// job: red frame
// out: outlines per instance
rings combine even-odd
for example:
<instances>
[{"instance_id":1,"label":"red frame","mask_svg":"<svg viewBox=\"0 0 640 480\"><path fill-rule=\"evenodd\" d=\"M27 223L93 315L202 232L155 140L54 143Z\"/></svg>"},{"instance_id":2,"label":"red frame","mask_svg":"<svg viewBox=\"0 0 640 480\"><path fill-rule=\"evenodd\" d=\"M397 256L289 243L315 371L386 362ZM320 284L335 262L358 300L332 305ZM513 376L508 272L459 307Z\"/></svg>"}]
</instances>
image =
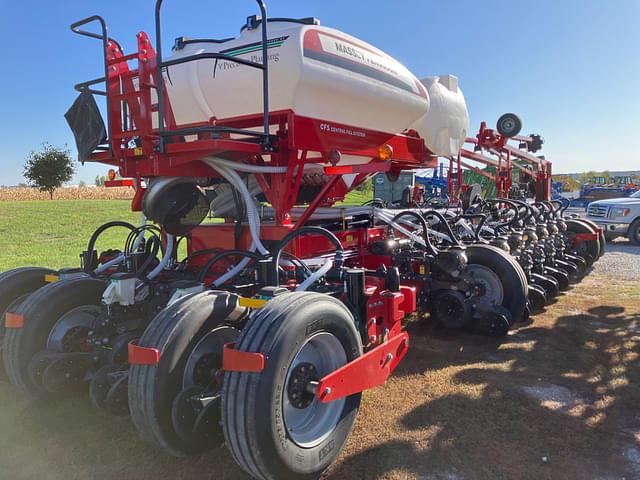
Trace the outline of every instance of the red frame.
<instances>
[{"instance_id":1,"label":"red frame","mask_svg":"<svg viewBox=\"0 0 640 480\"><path fill-rule=\"evenodd\" d=\"M474 137L467 138L465 142L472 145L474 151L461 148L456 158L450 158L450 172L455 163L457 170L457 176L448 178L448 189L453 199L459 196L462 183L462 166L495 181L498 197L507 197L509 190L513 184L513 179L512 175L514 167L532 176L536 181L536 201L551 200L551 177L552 173L551 162L508 144L509 139L527 144L534 140L530 137L521 136L505 137L494 130L487 128L486 122L481 122L479 133ZM463 161L462 158L490 166L495 167L496 171L494 175ZM481 154L483 150L499 155L497 159ZM512 160L515 158L528 164L531 168L524 166Z\"/></svg>"}]
</instances>

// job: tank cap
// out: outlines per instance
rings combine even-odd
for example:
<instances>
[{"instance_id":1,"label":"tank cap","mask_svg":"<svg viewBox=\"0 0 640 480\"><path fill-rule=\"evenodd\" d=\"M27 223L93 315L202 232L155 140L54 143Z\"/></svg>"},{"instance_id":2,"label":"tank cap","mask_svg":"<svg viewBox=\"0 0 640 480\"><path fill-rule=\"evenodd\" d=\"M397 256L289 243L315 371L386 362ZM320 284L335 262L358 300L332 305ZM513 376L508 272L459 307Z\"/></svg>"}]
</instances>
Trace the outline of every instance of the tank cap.
<instances>
[{"instance_id":1,"label":"tank cap","mask_svg":"<svg viewBox=\"0 0 640 480\"><path fill-rule=\"evenodd\" d=\"M260 25L262 18L262 17L257 15L253 15L248 17L247 16L247 20L245 26L246 29L251 30L255 29Z\"/></svg>"},{"instance_id":2,"label":"tank cap","mask_svg":"<svg viewBox=\"0 0 640 480\"><path fill-rule=\"evenodd\" d=\"M314 17L308 17L299 19L287 18L277 18L268 18L266 22L286 22L297 23L305 25L320 25L320 21ZM262 17L258 15L252 15L247 18L246 24L242 26L241 31L246 30L244 29L251 30L257 29L260 25L262 21Z\"/></svg>"}]
</instances>

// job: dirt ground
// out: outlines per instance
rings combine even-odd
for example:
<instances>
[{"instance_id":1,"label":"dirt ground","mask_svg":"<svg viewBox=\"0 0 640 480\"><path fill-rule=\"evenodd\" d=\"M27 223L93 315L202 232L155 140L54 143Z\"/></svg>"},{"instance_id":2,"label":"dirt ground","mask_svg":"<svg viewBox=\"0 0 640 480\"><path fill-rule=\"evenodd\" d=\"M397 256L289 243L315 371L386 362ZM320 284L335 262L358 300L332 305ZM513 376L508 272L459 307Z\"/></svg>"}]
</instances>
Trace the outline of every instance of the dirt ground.
<instances>
[{"instance_id":1,"label":"dirt ground","mask_svg":"<svg viewBox=\"0 0 640 480\"><path fill-rule=\"evenodd\" d=\"M365 393L355 429L340 459L325 476L324 480L365 479L467 480L482 479L640 479L640 279L614 278L593 272L546 310L501 340L436 329L428 320L410 323L411 349L389 381L383 386ZM195 458L174 459L154 450L140 441L128 417L115 418L93 410L86 395L49 403L29 403L7 382L0 384L0 478L13 479L206 479L246 479L224 447Z\"/></svg>"}]
</instances>

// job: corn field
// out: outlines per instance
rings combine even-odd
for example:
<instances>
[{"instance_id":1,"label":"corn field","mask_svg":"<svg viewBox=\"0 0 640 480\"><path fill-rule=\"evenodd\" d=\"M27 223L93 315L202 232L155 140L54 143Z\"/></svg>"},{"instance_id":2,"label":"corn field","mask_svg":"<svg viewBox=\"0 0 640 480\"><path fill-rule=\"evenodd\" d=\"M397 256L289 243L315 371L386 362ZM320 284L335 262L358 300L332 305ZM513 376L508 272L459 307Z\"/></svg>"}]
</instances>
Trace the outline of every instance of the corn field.
<instances>
[{"instance_id":1,"label":"corn field","mask_svg":"<svg viewBox=\"0 0 640 480\"><path fill-rule=\"evenodd\" d=\"M131 199L135 193L131 187L62 187L54 191L53 200L64 200L75 199L86 200L117 199ZM49 193L40 191L36 188L30 188L0 188L0 202L15 201L49 200Z\"/></svg>"}]
</instances>

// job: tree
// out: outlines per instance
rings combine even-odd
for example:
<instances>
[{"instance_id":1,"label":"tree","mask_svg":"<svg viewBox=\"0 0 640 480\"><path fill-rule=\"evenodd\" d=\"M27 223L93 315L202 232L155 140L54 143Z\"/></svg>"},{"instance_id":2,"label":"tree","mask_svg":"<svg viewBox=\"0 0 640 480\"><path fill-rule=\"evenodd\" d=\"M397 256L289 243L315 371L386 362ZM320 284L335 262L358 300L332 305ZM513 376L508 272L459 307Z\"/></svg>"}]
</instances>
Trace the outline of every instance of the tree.
<instances>
[{"instance_id":1,"label":"tree","mask_svg":"<svg viewBox=\"0 0 640 480\"><path fill-rule=\"evenodd\" d=\"M28 181L30 185L37 187L42 191L48 191L52 200L54 190L70 180L75 170L75 167L70 156L70 151L56 148L44 142L40 152L32 151L29 155L24 166L23 175Z\"/></svg>"},{"instance_id":2,"label":"tree","mask_svg":"<svg viewBox=\"0 0 640 480\"><path fill-rule=\"evenodd\" d=\"M99 187L103 187L105 183L108 179L106 176L103 176L97 175L95 178L94 182L95 186Z\"/></svg>"},{"instance_id":3,"label":"tree","mask_svg":"<svg viewBox=\"0 0 640 480\"><path fill-rule=\"evenodd\" d=\"M578 180L581 183L591 182L594 176L595 177L600 175L597 172L593 171L589 171L583 173L579 175Z\"/></svg>"},{"instance_id":4,"label":"tree","mask_svg":"<svg viewBox=\"0 0 640 480\"><path fill-rule=\"evenodd\" d=\"M82 179L78 184L79 189L80 188L82 188L86 187L86 181L85 183Z\"/></svg>"}]
</instances>

